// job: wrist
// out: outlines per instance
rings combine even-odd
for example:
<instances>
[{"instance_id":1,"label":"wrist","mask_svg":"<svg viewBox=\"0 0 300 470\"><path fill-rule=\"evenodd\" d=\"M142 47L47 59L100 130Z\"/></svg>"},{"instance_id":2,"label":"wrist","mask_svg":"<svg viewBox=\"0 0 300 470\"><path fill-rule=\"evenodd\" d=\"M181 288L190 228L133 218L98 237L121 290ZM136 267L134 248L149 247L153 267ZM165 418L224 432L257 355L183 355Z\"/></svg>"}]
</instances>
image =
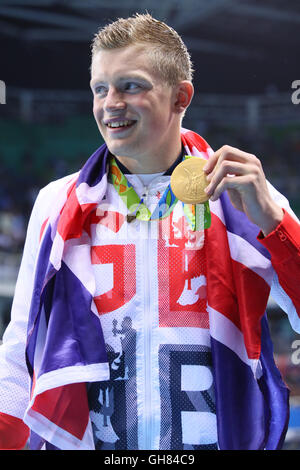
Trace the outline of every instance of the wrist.
<instances>
[{"instance_id":1,"label":"wrist","mask_svg":"<svg viewBox=\"0 0 300 470\"><path fill-rule=\"evenodd\" d=\"M263 223L260 227L265 237L267 236L276 229L279 224L281 223L284 216L284 212L283 209L276 204L274 204L268 214L264 219Z\"/></svg>"}]
</instances>

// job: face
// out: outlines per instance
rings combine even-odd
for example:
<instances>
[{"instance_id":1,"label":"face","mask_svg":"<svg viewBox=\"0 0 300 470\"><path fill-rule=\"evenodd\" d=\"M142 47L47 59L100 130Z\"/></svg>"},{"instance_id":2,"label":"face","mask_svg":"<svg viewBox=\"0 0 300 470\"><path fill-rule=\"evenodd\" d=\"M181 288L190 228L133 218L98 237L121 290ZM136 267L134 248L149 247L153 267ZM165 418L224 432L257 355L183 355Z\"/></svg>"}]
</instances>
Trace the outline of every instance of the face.
<instances>
[{"instance_id":1,"label":"face","mask_svg":"<svg viewBox=\"0 0 300 470\"><path fill-rule=\"evenodd\" d=\"M93 58L91 70L91 87L94 95L93 112L99 129L111 153L119 157L130 157L144 159L155 155L159 152L163 152L173 139L175 115L174 110L174 88L164 82L152 68L148 57L141 46L136 45L112 50L99 51Z\"/></svg>"}]
</instances>

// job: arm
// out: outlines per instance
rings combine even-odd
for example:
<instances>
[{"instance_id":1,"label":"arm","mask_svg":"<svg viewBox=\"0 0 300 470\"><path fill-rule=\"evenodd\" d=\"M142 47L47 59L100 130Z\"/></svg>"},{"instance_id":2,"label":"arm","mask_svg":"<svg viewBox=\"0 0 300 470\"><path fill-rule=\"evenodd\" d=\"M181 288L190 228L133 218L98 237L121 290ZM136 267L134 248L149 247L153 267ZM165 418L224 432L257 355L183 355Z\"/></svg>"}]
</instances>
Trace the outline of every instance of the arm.
<instances>
[{"instance_id":1,"label":"arm","mask_svg":"<svg viewBox=\"0 0 300 470\"><path fill-rule=\"evenodd\" d=\"M266 180L261 163L255 155L249 154L238 149L225 145L209 158L205 168L209 184L206 189L211 200L216 200L222 192L226 190L234 207L246 214L249 220L262 229L257 239L270 251L272 264L275 270L271 291L271 295L281 308L288 314L291 325L296 331L300 332L300 290L299 286L300 272L300 224L290 208L287 200Z\"/></svg>"},{"instance_id":2,"label":"arm","mask_svg":"<svg viewBox=\"0 0 300 470\"><path fill-rule=\"evenodd\" d=\"M3 336L3 342L0 348L0 449L22 449L26 443L29 435L28 427L23 423L22 418L29 401L30 385L25 359L25 351L27 327L27 320L30 304L30 293L32 292L34 265L34 252L38 243L38 236L36 236L36 210L34 209L29 223L23 255L15 290L14 300L12 305L11 320Z\"/></svg>"},{"instance_id":3,"label":"arm","mask_svg":"<svg viewBox=\"0 0 300 470\"><path fill-rule=\"evenodd\" d=\"M41 229L49 214L51 206L61 188L65 186L67 180L64 178L49 185L41 190L35 203L29 222L22 260L17 280L11 314L11 320L3 336L3 342L0 348L0 449L22 449L28 440L29 430L22 420L30 400L30 379L27 369L25 357L25 352L27 336L27 326L34 280L35 263L38 250Z\"/></svg>"},{"instance_id":4,"label":"arm","mask_svg":"<svg viewBox=\"0 0 300 470\"><path fill-rule=\"evenodd\" d=\"M271 255L271 260L277 276L274 277L271 290L271 294L274 299L280 306L288 314L291 325L298 332L300 332L300 289L299 285L300 275L300 224L288 212L284 210L284 216L282 221L270 234L265 237L261 231L257 238L268 250Z\"/></svg>"}]
</instances>

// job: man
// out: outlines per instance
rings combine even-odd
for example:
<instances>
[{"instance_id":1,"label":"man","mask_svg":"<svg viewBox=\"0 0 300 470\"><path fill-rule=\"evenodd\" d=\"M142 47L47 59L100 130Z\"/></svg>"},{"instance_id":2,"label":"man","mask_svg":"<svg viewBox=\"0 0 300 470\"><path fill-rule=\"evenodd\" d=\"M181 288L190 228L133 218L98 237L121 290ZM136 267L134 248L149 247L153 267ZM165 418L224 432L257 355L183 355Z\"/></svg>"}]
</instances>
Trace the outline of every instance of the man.
<instances>
[{"instance_id":1,"label":"man","mask_svg":"<svg viewBox=\"0 0 300 470\"><path fill-rule=\"evenodd\" d=\"M105 143L90 158L79 173L51 183L40 192L32 213L13 305L11 322L5 334L1 354L0 382L1 448L22 448L30 435L30 448L89 449L276 449L281 447L288 424L288 393L273 362L271 342L264 313L270 290L288 314L293 327L299 332L300 298L297 279L300 273L299 254L300 226L285 200L265 179L260 161L253 155L225 145L214 153L200 136L181 128L182 119L193 97L192 65L187 51L176 31L147 14L119 20L100 30L92 43L91 87L94 97L94 116ZM198 206L178 202L169 186L171 172L187 155L206 157L209 204Z\"/></svg>"}]
</instances>

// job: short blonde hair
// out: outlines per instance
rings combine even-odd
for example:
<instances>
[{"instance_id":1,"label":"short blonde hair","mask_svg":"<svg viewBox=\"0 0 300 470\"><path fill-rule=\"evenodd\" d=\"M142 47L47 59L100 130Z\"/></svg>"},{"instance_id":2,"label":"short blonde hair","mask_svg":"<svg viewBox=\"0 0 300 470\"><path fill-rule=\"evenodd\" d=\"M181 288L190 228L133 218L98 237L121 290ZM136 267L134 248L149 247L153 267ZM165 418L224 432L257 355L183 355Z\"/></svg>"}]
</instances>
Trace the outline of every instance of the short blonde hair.
<instances>
[{"instance_id":1,"label":"short blonde hair","mask_svg":"<svg viewBox=\"0 0 300 470\"><path fill-rule=\"evenodd\" d=\"M191 58L186 46L179 35L174 29L162 22L153 18L149 13L145 14L136 14L126 19L120 18L112 23L101 28L95 36L92 42L92 59L98 51L120 48L136 44L145 45L145 51L149 56L154 68L167 83L171 85L175 85L182 80L187 80L192 81L193 75L193 68Z\"/></svg>"}]
</instances>

